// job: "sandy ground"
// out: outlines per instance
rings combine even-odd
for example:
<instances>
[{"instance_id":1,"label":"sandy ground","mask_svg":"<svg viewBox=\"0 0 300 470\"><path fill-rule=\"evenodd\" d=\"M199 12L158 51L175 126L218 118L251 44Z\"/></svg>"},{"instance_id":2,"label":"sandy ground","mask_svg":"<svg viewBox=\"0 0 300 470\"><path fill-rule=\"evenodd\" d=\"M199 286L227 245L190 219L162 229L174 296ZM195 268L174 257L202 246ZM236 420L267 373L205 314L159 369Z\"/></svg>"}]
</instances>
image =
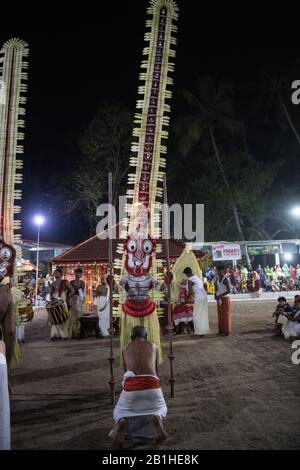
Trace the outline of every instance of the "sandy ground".
<instances>
[{"instance_id":1,"label":"sandy ground","mask_svg":"<svg viewBox=\"0 0 300 470\"><path fill-rule=\"evenodd\" d=\"M168 339L164 340L165 361L160 370L162 385L169 411L165 425L169 437L160 449L300 449L300 365L293 365L291 361L292 348L290 342L273 337L273 321L270 314L274 309L274 302L258 302L233 303L233 333L231 337L216 337L216 305L209 305L210 319L212 334L202 339L187 335L176 336L174 340L175 366L175 398L171 399L169 385ZM17 449L109 449L111 443L106 437L113 424L110 401L108 357L109 353L109 340L89 336L81 340L50 342L46 312L40 311L26 328L26 343L22 346L23 360L13 368L11 381L13 392L11 404L12 422L12 448ZM116 392L120 394L122 370L117 359L115 366ZM118 339L114 341L118 353Z\"/></svg>"}]
</instances>

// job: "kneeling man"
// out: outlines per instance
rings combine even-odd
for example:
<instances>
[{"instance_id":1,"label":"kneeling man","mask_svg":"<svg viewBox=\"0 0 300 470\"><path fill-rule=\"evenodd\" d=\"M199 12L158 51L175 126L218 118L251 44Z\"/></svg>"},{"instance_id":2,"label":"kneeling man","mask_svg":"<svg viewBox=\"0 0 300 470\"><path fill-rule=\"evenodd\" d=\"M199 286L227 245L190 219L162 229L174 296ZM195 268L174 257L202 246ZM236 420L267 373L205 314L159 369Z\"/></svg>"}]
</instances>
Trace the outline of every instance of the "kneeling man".
<instances>
[{"instance_id":1,"label":"kneeling man","mask_svg":"<svg viewBox=\"0 0 300 470\"><path fill-rule=\"evenodd\" d=\"M162 419L166 417L167 409L157 373L157 359L158 353L157 346L147 340L147 330L142 326L135 326L131 332L131 338L132 342L126 345L122 352L124 367L124 379L122 384L123 388L118 401L114 410L113 415L116 425L110 436L114 438L113 447L122 447L124 437L135 438L154 438L157 444L162 442L166 437L162 424Z\"/></svg>"}]
</instances>

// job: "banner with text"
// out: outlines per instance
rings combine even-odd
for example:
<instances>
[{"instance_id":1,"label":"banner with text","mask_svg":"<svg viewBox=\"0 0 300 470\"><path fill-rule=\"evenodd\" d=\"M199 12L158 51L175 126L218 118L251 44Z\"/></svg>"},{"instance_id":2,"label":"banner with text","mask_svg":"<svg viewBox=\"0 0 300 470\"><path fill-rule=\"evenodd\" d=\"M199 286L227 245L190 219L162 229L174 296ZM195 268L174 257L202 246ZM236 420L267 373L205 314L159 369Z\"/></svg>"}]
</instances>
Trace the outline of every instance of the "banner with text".
<instances>
[{"instance_id":1,"label":"banner with text","mask_svg":"<svg viewBox=\"0 0 300 470\"><path fill-rule=\"evenodd\" d=\"M241 248L239 244L218 244L212 246L212 250L213 260L216 261L224 261L237 260L242 258L241 252Z\"/></svg>"}]
</instances>

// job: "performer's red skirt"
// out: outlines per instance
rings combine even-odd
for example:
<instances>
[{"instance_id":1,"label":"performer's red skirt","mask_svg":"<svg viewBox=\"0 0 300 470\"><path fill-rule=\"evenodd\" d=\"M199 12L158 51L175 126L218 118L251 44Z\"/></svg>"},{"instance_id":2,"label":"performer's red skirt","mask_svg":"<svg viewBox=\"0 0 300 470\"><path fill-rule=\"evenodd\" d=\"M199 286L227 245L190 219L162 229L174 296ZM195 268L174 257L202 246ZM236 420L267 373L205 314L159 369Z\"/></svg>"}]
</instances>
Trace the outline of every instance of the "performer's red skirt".
<instances>
[{"instance_id":1,"label":"performer's red skirt","mask_svg":"<svg viewBox=\"0 0 300 470\"><path fill-rule=\"evenodd\" d=\"M155 304L150 298L145 300L139 301L134 301L130 299L127 299L125 303L122 305L122 309L125 314L134 317L145 317L153 313L155 309Z\"/></svg>"}]
</instances>

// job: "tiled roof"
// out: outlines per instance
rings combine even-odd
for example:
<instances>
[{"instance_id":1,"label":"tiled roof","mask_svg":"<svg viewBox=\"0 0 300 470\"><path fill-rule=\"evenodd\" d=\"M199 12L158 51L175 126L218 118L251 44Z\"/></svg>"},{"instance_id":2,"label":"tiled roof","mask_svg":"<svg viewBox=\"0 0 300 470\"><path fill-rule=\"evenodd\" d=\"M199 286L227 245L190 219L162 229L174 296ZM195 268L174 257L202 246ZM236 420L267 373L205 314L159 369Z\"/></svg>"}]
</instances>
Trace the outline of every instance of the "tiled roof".
<instances>
[{"instance_id":1,"label":"tiled roof","mask_svg":"<svg viewBox=\"0 0 300 470\"><path fill-rule=\"evenodd\" d=\"M94 263L108 263L108 239L100 240L96 235L61 254L54 258L53 263L60 264ZM169 242L169 246L170 258L178 258L183 250L184 246L182 242L172 239ZM117 240L113 240L113 258L120 257L120 255L116 252L118 243L122 243L124 241L116 239ZM165 250L163 240L158 241L162 246L162 253L157 253L157 258L165 258Z\"/></svg>"}]
</instances>

